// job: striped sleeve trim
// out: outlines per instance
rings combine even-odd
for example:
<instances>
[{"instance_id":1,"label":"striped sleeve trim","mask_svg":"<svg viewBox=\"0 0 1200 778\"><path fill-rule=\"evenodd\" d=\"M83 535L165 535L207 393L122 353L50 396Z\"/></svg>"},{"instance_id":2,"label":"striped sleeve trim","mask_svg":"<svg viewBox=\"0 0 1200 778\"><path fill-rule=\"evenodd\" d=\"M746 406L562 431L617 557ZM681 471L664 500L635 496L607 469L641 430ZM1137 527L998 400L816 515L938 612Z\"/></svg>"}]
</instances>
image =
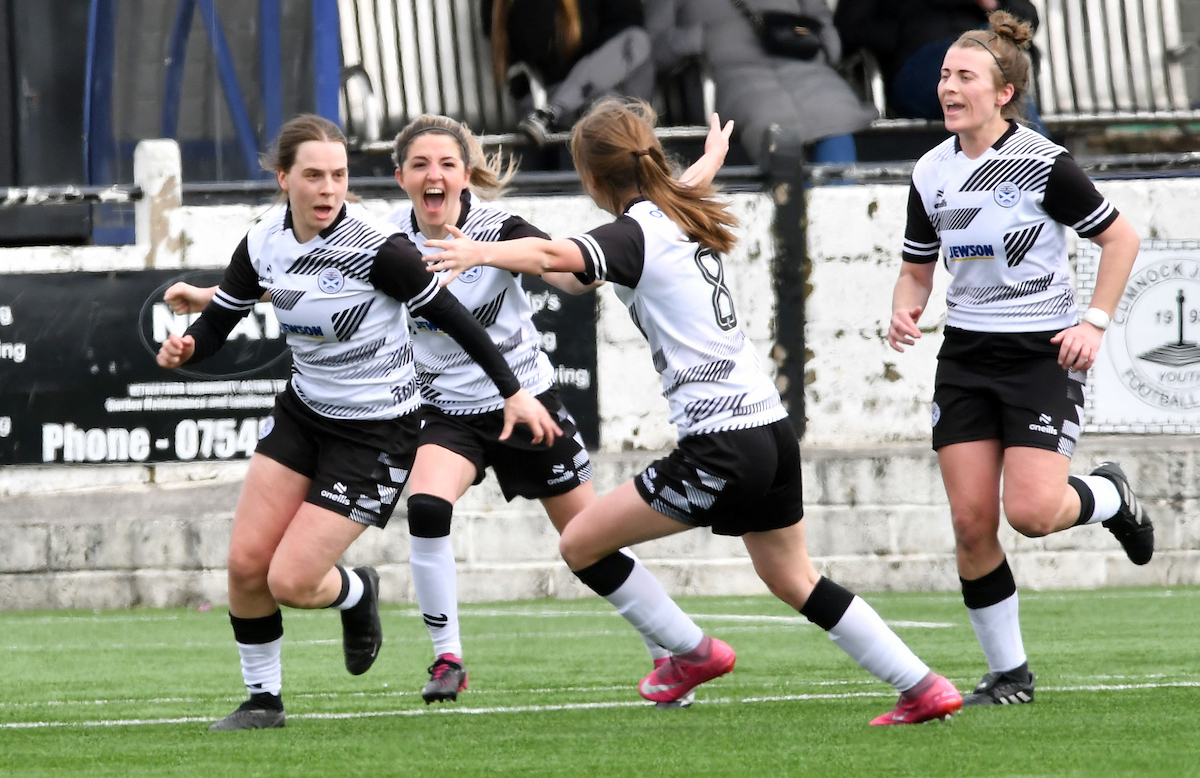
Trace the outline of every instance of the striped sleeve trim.
<instances>
[{"instance_id":1,"label":"striped sleeve trim","mask_svg":"<svg viewBox=\"0 0 1200 778\"><path fill-rule=\"evenodd\" d=\"M440 289L437 278L432 276L429 284L420 292L408 300L407 305L411 313L415 313L434 299Z\"/></svg>"},{"instance_id":2,"label":"striped sleeve trim","mask_svg":"<svg viewBox=\"0 0 1200 778\"><path fill-rule=\"evenodd\" d=\"M219 306L232 311L243 312L251 310L255 304L259 301L258 298L244 299L235 298L218 288L211 301Z\"/></svg>"},{"instance_id":3,"label":"striped sleeve trim","mask_svg":"<svg viewBox=\"0 0 1200 778\"><path fill-rule=\"evenodd\" d=\"M1093 212L1072 226L1072 229L1082 237L1089 238L1099 234L1105 230L1117 216L1116 208L1105 199Z\"/></svg>"},{"instance_id":4,"label":"striped sleeve trim","mask_svg":"<svg viewBox=\"0 0 1200 778\"><path fill-rule=\"evenodd\" d=\"M584 258L596 280L607 280L608 270L606 259L600 244L588 233L571 238L580 248Z\"/></svg>"},{"instance_id":5,"label":"striped sleeve trim","mask_svg":"<svg viewBox=\"0 0 1200 778\"><path fill-rule=\"evenodd\" d=\"M936 261L941 245L940 241L928 243L919 243L906 238L904 242L902 259L904 261L922 264Z\"/></svg>"}]
</instances>

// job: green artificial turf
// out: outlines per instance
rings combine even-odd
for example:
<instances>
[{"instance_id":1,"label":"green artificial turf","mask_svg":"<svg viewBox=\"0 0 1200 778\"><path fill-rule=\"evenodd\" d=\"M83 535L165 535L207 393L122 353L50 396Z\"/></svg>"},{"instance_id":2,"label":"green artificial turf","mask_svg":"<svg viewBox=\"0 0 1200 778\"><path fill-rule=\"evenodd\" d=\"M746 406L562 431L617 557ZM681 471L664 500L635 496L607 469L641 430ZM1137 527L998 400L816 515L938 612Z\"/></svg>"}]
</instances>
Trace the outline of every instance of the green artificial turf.
<instances>
[{"instance_id":1,"label":"green artificial turf","mask_svg":"<svg viewBox=\"0 0 1200 778\"><path fill-rule=\"evenodd\" d=\"M817 629L771 598L683 598L681 604L707 632L727 640L740 654L734 673L700 687L693 708L661 712L639 698L634 685L651 667L640 639L600 599L464 605L461 619L471 686L456 703L427 707L417 694L432 656L424 626L413 607L384 608L385 643L375 667L363 677L348 676L342 665L338 614L285 611L284 696L289 718L284 730L208 733L207 724L231 711L244 697L231 630L224 610L0 613L0 654L5 662L0 697L0 775L319 775L323 776L626 775L984 776L1003 775L1200 775L1200 677L1200 589L1148 589L1023 593L1020 601L1026 648L1038 679L1035 705L970 709L943 724L871 728L867 721L895 704L892 690L860 670ZM885 594L865 597L928 664L968 691L986 670L960 598L952 594Z\"/></svg>"}]
</instances>

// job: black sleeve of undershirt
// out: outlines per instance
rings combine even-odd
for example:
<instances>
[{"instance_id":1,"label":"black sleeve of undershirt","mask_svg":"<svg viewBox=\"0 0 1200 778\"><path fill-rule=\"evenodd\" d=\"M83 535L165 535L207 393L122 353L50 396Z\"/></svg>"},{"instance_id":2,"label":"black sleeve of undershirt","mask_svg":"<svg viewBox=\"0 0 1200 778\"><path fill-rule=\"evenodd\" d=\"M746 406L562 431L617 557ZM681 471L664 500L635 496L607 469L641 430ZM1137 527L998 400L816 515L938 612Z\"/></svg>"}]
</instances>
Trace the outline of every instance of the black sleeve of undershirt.
<instances>
[{"instance_id":1,"label":"black sleeve of undershirt","mask_svg":"<svg viewBox=\"0 0 1200 778\"><path fill-rule=\"evenodd\" d=\"M608 281L631 288L636 287L642 274L645 257L645 237L640 224L629 215L622 215L615 221L592 230L582 235L571 238L580 248L585 264L585 271L574 274L581 283L588 286L598 280Z\"/></svg>"},{"instance_id":2,"label":"black sleeve of undershirt","mask_svg":"<svg viewBox=\"0 0 1200 778\"><path fill-rule=\"evenodd\" d=\"M510 397L522 387L481 324L461 304L452 294L439 287L436 277L427 270L419 250L403 235L396 233L381 248L372 267L369 279L378 289L406 304L413 315L421 316L450 335L480 366L496 385L502 397Z\"/></svg>"},{"instance_id":3,"label":"black sleeve of undershirt","mask_svg":"<svg viewBox=\"0 0 1200 778\"><path fill-rule=\"evenodd\" d=\"M485 372L497 387L502 397L509 398L522 387L502 355L488 336L486 331L476 318L447 290L441 287L432 299L419 308L419 315L444 331L460 345Z\"/></svg>"},{"instance_id":4,"label":"black sleeve of undershirt","mask_svg":"<svg viewBox=\"0 0 1200 778\"><path fill-rule=\"evenodd\" d=\"M549 240L549 235L519 216L512 215L502 224L499 234L498 240L511 240L528 237L535 237Z\"/></svg>"},{"instance_id":5,"label":"black sleeve of undershirt","mask_svg":"<svg viewBox=\"0 0 1200 778\"><path fill-rule=\"evenodd\" d=\"M429 272L420 252L405 235L398 233L388 238L380 248L371 267L368 279L371 284L388 295L407 304L411 310L419 306L426 295L432 298L431 283L437 284L435 276Z\"/></svg>"},{"instance_id":6,"label":"black sleeve of undershirt","mask_svg":"<svg viewBox=\"0 0 1200 778\"><path fill-rule=\"evenodd\" d=\"M195 339L195 351L186 364L195 364L212 356L223 346L228 336L241 319L245 317L265 292L251 263L248 251L248 242L245 237L235 250L216 293L201 315L184 333Z\"/></svg>"},{"instance_id":7,"label":"black sleeve of undershirt","mask_svg":"<svg viewBox=\"0 0 1200 778\"><path fill-rule=\"evenodd\" d=\"M903 261L921 264L925 264L936 261L940 247L940 237L930 220L923 201L915 184L910 179L910 185L907 209L907 216L902 257Z\"/></svg>"},{"instance_id":8,"label":"black sleeve of undershirt","mask_svg":"<svg viewBox=\"0 0 1200 778\"><path fill-rule=\"evenodd\" d=\"M1081 237L1090 238L1102 233L1115 221L1119 213L1097 190L1093 183L1069 153L1063 153L1055 159L1047 182L1042 206L1053 219L1075 230Z\"/></svg>"}]
</instances>

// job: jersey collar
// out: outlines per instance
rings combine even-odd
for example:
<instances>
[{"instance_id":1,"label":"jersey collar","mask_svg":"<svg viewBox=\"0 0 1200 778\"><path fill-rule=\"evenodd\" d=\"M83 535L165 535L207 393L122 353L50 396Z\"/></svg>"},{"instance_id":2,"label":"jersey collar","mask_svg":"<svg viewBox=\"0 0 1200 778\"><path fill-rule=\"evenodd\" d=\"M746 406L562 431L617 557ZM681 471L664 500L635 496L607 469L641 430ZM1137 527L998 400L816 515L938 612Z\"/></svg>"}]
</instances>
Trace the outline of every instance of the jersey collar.
<instances>
[{"instance_id":1,"label":"jersey collar","mask_svg":"<svg viewBox=\"0 0 1200 778\"><path fill-rule=\"evenodd\" d=\"M1004 144L1018 129L1018 125L1013 119L1008 119L1008 127L1004 133L992 144L991 148L999 150ZM954 147L955 153L961 153L962 149L957 134L954 139Z\"/></svg>"},{"instance_id":2,"label":"jersey collar","mask_svg":"<svg viewBox=\"0 0 1200 778\"><path fill-rule=\"evenodd\" d=\"M640 202L647 201L646 197L639 195L630 201L624 208L623 213L628 213L629 210Z\"/></svg>"}]
</instances>

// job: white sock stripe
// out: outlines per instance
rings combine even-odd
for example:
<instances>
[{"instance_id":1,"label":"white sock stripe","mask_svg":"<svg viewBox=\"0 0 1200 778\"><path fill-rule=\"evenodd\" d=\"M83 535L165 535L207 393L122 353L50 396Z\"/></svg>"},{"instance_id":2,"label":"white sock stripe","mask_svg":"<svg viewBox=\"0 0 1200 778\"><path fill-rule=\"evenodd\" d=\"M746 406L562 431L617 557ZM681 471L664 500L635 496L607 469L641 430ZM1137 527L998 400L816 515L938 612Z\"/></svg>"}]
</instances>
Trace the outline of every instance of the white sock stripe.
<instances>
[{"instance_id":1,"label":"white sock stripe","mask_svg":"<svg viewBox=\"0 0 1200 778\"><path fill-rule=\"evenodd\" d=\"M336 607L337 610L347 610L353 607L359 603L365 590L365 583L359 575L353 570L347 569L346 573L348 584L348 591L345 600Z\"/></svg>"},{"instance_id":2,"label":"white sock stripe","mask_svg":"<svg viewBox=\"0 0 1200 778\"><path fill-rule=\"evenodd\" d=\"M1095 523L1114 517L1119 510L1122 502L1120 493L1116 485L1110 480L1102 476L1086 475L1077 477L1092 493L1094 501L1094 508L1091 516L1086 523Z\"/></svg>"}]
</instances>

